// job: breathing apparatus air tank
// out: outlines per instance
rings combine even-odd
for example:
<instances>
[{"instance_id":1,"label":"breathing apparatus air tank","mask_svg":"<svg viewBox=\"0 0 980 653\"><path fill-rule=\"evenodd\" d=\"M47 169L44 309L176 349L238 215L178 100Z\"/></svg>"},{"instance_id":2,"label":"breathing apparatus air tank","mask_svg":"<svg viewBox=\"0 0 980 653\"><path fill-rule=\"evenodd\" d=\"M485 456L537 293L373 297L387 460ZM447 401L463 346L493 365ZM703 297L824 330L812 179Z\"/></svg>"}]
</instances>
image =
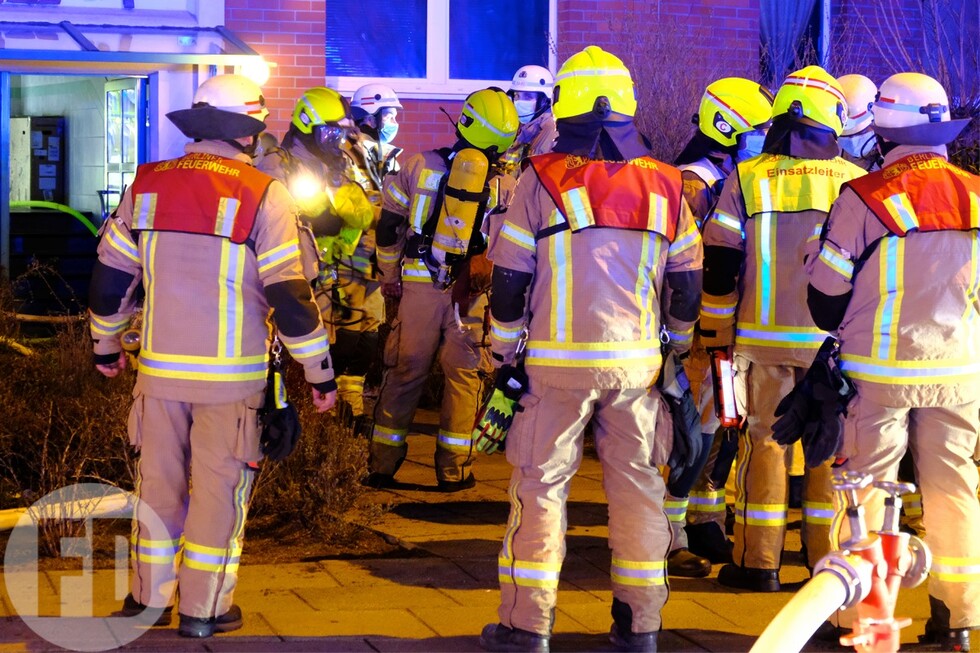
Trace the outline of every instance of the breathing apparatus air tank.
<instances>
[{"instance_id":1,"label":"breathing apparatus air tank","mask_svg":"<svg viewBox=\"0 0 980 653\"><path fill-rule=\"evenodd\" d=\"M483 151L473 148L465 148L455 154L444 191L444 197L433 235L430 253L425 262L435 283L447 288L453 281L453 266L466 257L473 232L479 225L489 195L484 191L490 163Z\"/></svg>"}]
</instances>

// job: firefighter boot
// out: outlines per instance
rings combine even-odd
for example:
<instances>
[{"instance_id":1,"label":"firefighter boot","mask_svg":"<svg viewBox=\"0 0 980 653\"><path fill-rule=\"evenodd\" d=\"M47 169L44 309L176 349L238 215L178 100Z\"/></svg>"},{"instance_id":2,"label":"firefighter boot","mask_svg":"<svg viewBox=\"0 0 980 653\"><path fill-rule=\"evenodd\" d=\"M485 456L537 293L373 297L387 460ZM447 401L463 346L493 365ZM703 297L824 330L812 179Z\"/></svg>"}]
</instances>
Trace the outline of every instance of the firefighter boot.
<instances>
[{"instance_id":1,"label":"firefighter boot","mask_svg":"<svg viewBox=\"0 0 980 653\"><path fill-rule=\"evenodd\" d=\"M709 575L711 571L711 562L706 558L696 555L686 548L680 548L670 552L667 558L667 569L668 575L678 577L700 578Z\"/></svg>"},{"instance_id":2,"label":"firefighter boot","mask_svg":"<svg viewBox=\"0 0 980 653\"><path fill-rule=\"evenodd\" d=\"M781 588L778 571L774 569L761 569L744 567L734 564L725 564L719 571L718 579L719 583L725 586L757 592L778 592Z\"/></svg>"},{"instance_id":3,"label":"firefighter boot","mask_svg":"<svg viewBox=\"0 0 980 653\"><path fill-rule=\"evenodd\" d=\"M132 617L140 615L150 608L144 604L137 602L131 593L125 597L122 608L115 615L126 617ZM172 620L172 616L173 606L171 605L164 608L158 617L152 625L154 627L162 627L169 626Z\"/></svg>"},{"instance_id":4,"label":"firefighter boot","mask_svg":"<svg viewBox=\"0 0 980 653\"><path fill-rule=\"evenodd\" d=\"M656 653L658 635L656 631L651 632L637 633L632 632L632 610L629 604L614 598L611 613L614 620L610 630L609 641L621 651L647 653Z\"/></svg>"},{"instance_id":5,"label":"firefighter boot","mask_svg":"<svg viewBox=\"0 0 980 653\"><path fill-rule=\"evenodd\" d=\"M500 623L486 625L483 629L479 641L481 647L485 650L493 652L534 653L550 653L549 637L520 629L507 627Z\"/></svg>"},{"instance_id":6,"label":"firefighter boot","mask_svg":"<svg viewBox=\"0 0 980 653\"><path fill-rule=\"evenodd\" d=\"M226 613L218 617L204 618L191 617L180 613L178 635L191 638L209 638L215 633L221 633L233 631L242 628L243 622L241 609L236 605L232 605Z\"/></svg>"},{"instance_id":7,"label":"firefighter boot","mask_svg":"<svg viewBox=\"0 0 980 653\"><path fill-rule=\"evenodd\" d=\"M925 631L919 638L919 643L933 650L964 652L970 651L970 643L969 628L958 628L954 629L949 627L950 617L950 611L944 602L930 595L929 597L931 616L926 622Z\"/></svg>"},{"instance_id":8,"label":"firefighter boot","mask_svg":"<svg viewBox=\"0 0 980 653\"><path fill-rule=\"evenodd\" d=\"M732 562L732 543L727 539L721 526L715 522L706 522L697 524L686 524L685 529L688 540L688 547L691 552L708 560L714 564L728 563Z\"/></svg>"}]
</instances>

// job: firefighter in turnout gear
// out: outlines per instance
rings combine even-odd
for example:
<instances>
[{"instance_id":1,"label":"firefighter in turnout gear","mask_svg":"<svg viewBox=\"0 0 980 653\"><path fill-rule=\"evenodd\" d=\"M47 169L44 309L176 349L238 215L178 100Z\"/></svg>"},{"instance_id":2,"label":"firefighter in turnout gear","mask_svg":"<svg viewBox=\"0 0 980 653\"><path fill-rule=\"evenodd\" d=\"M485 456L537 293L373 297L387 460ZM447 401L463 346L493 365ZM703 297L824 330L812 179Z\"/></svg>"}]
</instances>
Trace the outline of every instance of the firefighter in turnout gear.
<instances>
[{"instance_id":1,"label":"firefighter in turnout gear","mask_svg":"<svg viewBox=\"0 0 980 653\"><path fill-rule=\"evenodd\" d=\"M137 505L132 538L132 593L126 597L121 614L132 617L150 606L163 609L167 623L179 587L180 636L201 637L242 627L242 613L233 601L250 492L261 457L258 412L264 403L271 337L269 315L290 355L303 365L317 411L331 409L336 396L327 338L309 287L316 267L312 249L301 248L294 202L283 185L250 165L253 149L267 113L259 86L236 74L208 78L195 92L193 107L167 115L193 143L186 144L184 157L141 165L114 215L104 225L91 282L91 327L97 370L112 378L126 365L118 336L126 329L139 285L145 292L139 368L129 422L130 442L141 450L137 486L141 504L161 519L168 532L155 533Z\"/></svg>"},{"instance_id":2,"label":"firefighter in turnout gear","mask_svg":"<svg viewBox=\"0 0 980 653\"><path fill-rule=\"evenodd\" d=\"M377 266L375 221L371 228L364 231L353 254L350 266L342 266L339 271L341 281L346 283L351 304L364 310L362 319L352 326L338 329L338 348L351 347L355 357L345 376L338 377L338 385L349 387L352 395L356 394L360 399L352 404L355 414L361 415L358 433L364 432L364 426L370 427L369 415L364 414L363 397L367 373L378 358L379 327L386 322L385 301L380 289L381 284ZM376 211L380 215L384 178L400 169L397 158L403 151L392 143L397 134L402 106L393 90L384 84L371 83L358 88L353 95L351 103L352 114L359 133L353 134L347 149L359 172L357 179L364 189Z\"/></svg>"},{"instance_id":3,"label":"firefighter in turnout gear","mask_svg":"<svg viewBox=\"0 0 980 653\"><path fill-rule=\"evenodd\" d=\"M481 229L485 214L499 209L498 184L491 176L494 162L513 142L520 124L513 103L502 90L490 88L477 91L466 98L456 125L458 140L454 146L420 153L411 158L399 172L385 178L382 215L377 230L377 254L384 296L400 299L398 314L385 344L384 361L386 369L375 411L367 485L375 487L390 486L407 452L406 437L436 353L442 347L440 362L446 378L435 457L436 477L441 491L455 491L471 487L475 482L471 469L474 451L471 433L480 400L481 373L489 370L484 327L488 274L485 256L486 239Z\"/></svg>"},{"instance_id":4,"label":"firefighter in turnout gear","mask_svg":"<svg viewBox=\"0 0 980 653\"><path fill-rule=\"evenodd\" d=\"M508 94L514 102L521 125L515 142L502 157L501 165L507 172L516 176L520 174L529 156L550 152L557 135L554 116L551 110L554 78L548 69L538 65L526 65L517 70L513 78Z\"/></svg>"},{"instance_id":5,"label":"firefighter in turnout gear","mask_svg":"<svg viewBox=\"0 0 980 653\"><path fill-rule=\"evenodd\" d=\"M375 221L378 211L371 203L361 184L363 177L350 153L349 138L354 129L350 105L335 89L316 87L305 91L295 106L290 127L279 148L266 153L259 168L286 184L299 206L301 220L313 231L320 262L315 290L323 321L330 332L339 397L350 409L353 416L363 415L363 381L377 345L377 332L383 312L383 302L375 282L366 277L372 270L361 242Z\"/></svg>"},{"instance_id":6,"label":"firefighter in turnout gear","mask_svg":"<svg viewBox=\"0 0 980 653\"><path fill-rule=\"evenodd\" d=\"M747 432L738 439L733 563L721 567L718 580L724 585L757 591L779 591L778 574L787 523L788 501L788 468L793 448L777 444L771 437L776 405L802 379L827 334L813 323L806 306L806 290L802 265L807 255L816 256L820 232L842 184L863 174L861 169L839 157L838 139L847 113L843 93L836 80L816 65L789 74L774 98L773 122L765 141L763 154L738 164L724 186L719 201L704 225L705 279L700 323L702 343L709 349L734 347L734 365L748 391L739 414L747 417ZM829 550L829 528L833 512L829 462L805 472L802 537L811 567Z\"/></svg>"},{"instance_id":7,"label":"firefighter in turnout gear","mask_svg":"<svg viewBox=\"0 0 980 653\"><path fill-rule=\"evenodd\" d=\"M831 212L818 257L809 268L808 307L819 327L838 331L843 371L857 391L847 410L840 452L844 469L871 474L875 480L896 481L899 463L908 448L912 453L922 498L927 543L933 555L929 576L930 616L923 641L956 651L969 651L969 630L980 627L980 506L976 497L980 392L980 178L947 162L947 146L970 121L950 119L948 95L935 79L919 73L897 73L884 81L874 105L874 128L884 155L883 169L847 183ZM870 525L882 523L883 491L871 487L858 493ZM848 537L846 520L839 511L834 524L842 542ZM849 627L853 620L841 619L841 626Z\"/></svg>"},{"instance_id":8,"label":"firefighter in turnout gear","mask_svg":"<svg viewBox=\"0 0 980 653\"><path fill-rule=\"evenodd\" d=\"M685 197L700 228L718 198L724 181L738 163L761 153L762 143L771 121L773 96L767 88L749 79L732 77L720 79L708 85L692 120L699 128L675 161L682 174ZM722 428L714 410L714 397L709 368L693 367L692 360L707 360L703 357L685 359L688 376L701 378L699 404L703 443L703 468L688 496L673 496L669 491L665 499L665 506L674 536L673 547L667 562L670 576L701 577L710 573L711 563L730 562L730 546L725 534L725 486L735 454L734 433Z\"/></svg>"},{"instance_id":9,"label":"firefighter in turnout gear","mask_svg":"<svg viewBox=\"0 0 980 653\"><path fill-rule=\"evenodd\" d=\"M657 432L658 407L663 398L655 384L662 366L661 329L669 336L669 351L683 352L690 344L701 291L701 237L683 196L680 171L649 156L649 145L633 125L636 102L631 74L619 58L592 45L565 61L556 78L554 112L559 130L554 152L532 157L504 219L495 245L491 315L493 357L502 372L515 364L522 332L529 330L523 362L530 383L507 435L506 455L513 468L510 486L511 512L498 562L501 593L498 622L484 628L480 643L489 651L548 651L564 550L566 497L582 455L585 427L591 421L609 505L609 537L613 599L611 641L622 650L655 651L667 594L666 559L672 535L663 507L665 481L657 466L666 464L672 436Z\"/></svg>"}]
</instances>

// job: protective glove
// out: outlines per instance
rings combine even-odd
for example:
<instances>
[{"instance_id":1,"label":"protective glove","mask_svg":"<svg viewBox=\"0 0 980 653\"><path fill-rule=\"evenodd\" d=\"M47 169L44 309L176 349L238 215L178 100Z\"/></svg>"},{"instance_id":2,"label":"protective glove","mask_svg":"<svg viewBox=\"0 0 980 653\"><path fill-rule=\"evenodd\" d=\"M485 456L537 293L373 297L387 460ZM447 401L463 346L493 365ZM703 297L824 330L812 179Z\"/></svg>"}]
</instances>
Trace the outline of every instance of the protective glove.
<instances>
[{"instance_id":1,"label":"protective glove","mask_svg":"<svg viewBox=\"0 0 980 653\"><path fill-rule=\"evenodd\" d=\"M498 372L493 391L479 413L471 437L475 442L476 450L489 454L503 448L503 444L516 412L521 412L523 408L518 401L527 390L529 381L524 368L505 365Z\"/></svg>"},{"instance_id":2,"label":"protective glove","mask_svg":"<svg viewBox=\"0 0 980 653\"><path fill-rule=\"evenodd\" d=\"M672 440L672 449L667 464L670 470L667 482L668 490L675 496L686 496L697 475L686 473L696 467L702 459L703 441L700 426L700 414L694 401L682 362L676 353L671 352L665 358L658 384L670 411L673 425ZM681 483L683 479L691 482Z\"/></svg>"},{"instance_id":3,"label":"protective glove","mask_svg":"<svg viewBox=\"0 0 980 653\"><path fill-rule=\"evenodd\" d=\"M848 403L855 393L840 369L837 339L829 336L822 345L806 375L778 405L775 412L777 419L773 427L773 439L781 445L790 445L802 439L805 463L808 468L815 468L835 455L840 446L843 433L843 417Z\"/></svg>"}]
</instances>

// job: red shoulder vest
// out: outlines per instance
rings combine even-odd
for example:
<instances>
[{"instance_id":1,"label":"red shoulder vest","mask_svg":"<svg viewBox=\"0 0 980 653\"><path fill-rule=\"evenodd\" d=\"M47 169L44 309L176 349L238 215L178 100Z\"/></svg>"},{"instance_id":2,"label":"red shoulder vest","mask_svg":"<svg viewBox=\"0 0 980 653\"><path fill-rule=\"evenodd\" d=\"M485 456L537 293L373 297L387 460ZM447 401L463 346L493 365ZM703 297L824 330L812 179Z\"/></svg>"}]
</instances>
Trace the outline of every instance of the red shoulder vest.
<instances>
[{"instance_id":1,"label":"red shoulder vest","mask_svg":"<svg viewBox=\"0 0 980 653\"><path fill-rule=\"evenodd\" d=\"M853 180L847 183L891 233L903 237L910 231L970 230L980 228L980 178L950 164L941 156L929 152L907 156L892 163L881 170Z\"/></svg>"},{"instance_id":2,"label":"red shoulder vest","mask_svg":"<svg viewBox=\"0 0 980 653\"><path fill-rule=\"evenodd\" d=\"M623 162L595 160L561 153L550 153L531 157L530 163L573 231L593 226L658 232L672 242L676 233L682 194L682 179L680 170L649 157L642 157Z\"/></svg>"},{"instance_id":3,"label":"red shoulder vest","mask_svg":"<svg viewBox=\"0 0 980 653\"><path fill-rule=\"evenodd\" d=\"M191 153L177 159L140 165L133 183L134 210L133 230L169 231L210 235L227 238L237 244L245 243L251 231L262 199L273 178L243 162L205 153Z\"/></svg>"}]
</instances>

